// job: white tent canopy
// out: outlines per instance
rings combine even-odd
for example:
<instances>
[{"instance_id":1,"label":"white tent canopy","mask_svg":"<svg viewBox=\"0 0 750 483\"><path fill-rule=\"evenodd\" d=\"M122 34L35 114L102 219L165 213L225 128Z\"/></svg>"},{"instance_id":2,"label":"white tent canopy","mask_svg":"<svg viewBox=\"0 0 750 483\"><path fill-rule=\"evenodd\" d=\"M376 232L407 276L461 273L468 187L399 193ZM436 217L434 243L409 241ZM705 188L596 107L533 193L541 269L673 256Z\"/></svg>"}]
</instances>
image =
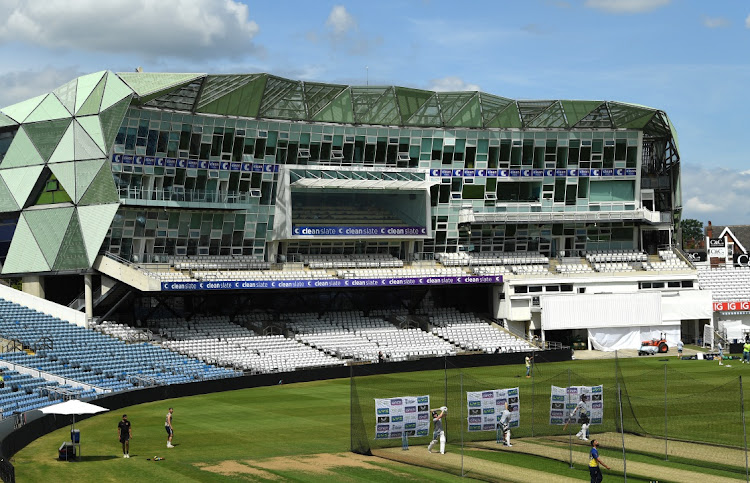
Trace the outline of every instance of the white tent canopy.
<instances>
[{"instance_id":1,"label":"white tent canopy","mask_svg":"<svg viewBox=\"0 0 750 483\"><path fill-rule=\"evenodd\" d=\"M666 338L669 348L675 347L681 336L681 327L678 322L677 325L670 325L627 327L592 329L587 330L592 349L603 351L614 351L624 349L635 349L641 347L641 342L661 337L663 333Z\"/></svg>"},{"instance_id":2,"label":"white tent canopy","mask_svg":"<svg viewBox=\"0 0 750 483\"><path fill-rule=\"evenodd\" d=\"M49 414L74 415L89 414L93 414L101 412L109 411L109 409L75 399L71 399L62 403L60 403L39 409L42 413Z\"/></svg>"}]
</instances>

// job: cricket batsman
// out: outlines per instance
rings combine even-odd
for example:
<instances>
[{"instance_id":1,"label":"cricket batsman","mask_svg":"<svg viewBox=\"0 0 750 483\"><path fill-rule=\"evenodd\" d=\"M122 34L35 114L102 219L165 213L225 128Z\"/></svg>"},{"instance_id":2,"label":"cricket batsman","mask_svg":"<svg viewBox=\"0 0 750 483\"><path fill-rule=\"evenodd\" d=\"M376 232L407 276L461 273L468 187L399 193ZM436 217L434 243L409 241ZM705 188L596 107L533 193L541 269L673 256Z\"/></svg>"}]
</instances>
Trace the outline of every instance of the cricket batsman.
<instances>
[{"instance_id":1,"label":"cricket batsman","mask_svg":"<svg viewBox=\"0 0 750 483\"><path fill-rule=\"evenodd\" d=\"M443 419L447 411L447 407L443 406L432 410L432 414L434 426L433 439L428 446L428 452L432 453L432 447L440 440L440 453L445 455L445 447L446 439L445 432L443 428Z\"/></svg>"}]
</instances>

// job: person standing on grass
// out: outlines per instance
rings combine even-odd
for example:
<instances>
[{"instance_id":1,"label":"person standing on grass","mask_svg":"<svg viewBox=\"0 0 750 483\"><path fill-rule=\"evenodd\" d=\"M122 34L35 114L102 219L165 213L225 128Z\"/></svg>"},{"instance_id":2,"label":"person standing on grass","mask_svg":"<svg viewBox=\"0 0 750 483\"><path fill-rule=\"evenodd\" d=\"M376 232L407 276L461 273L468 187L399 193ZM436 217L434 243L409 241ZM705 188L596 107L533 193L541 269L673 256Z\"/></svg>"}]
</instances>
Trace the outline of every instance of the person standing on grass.
<instances>
[{"instance_id":1,"label":"person standing on grass","mask_svg":"<svg viewBox=\"0 0 750 483\"><path fill-rule=\"evenodd\" d=\"M525 358L526 376L526 378L530 378L531 376L531 358L528 354Z\"/></svg>"},{"instance_id":2,"label":"person standing on grass","mask_svg":"<svg viewBox=\"0 0 750 483\"><path fill-rule=\"evenodd\" d=\"M682 357L683 349L684 345L682 340L680 339L677 344L678 358L680 358Z\"/></svg>"},{"instance_id":3,"label":"person standing on grass","mask_svg":"<svg viewBox=\"0 0 750 483\"><path fill-rule=\"evenodd\" d=\"M743 346L743 363L750 363L750 340L746 338L745 342Z\"/></svg>"},{"instance_id":4,"label":"person standing on grass","mask_svg":"<svg viewBox=\"0 0 750 483\"><path fill-rule=\"evenodd\" d=\"M611 468L601 461L598 450L599 444L598 440L594 439L591 443L592 448L590 452L589 469L590 471L591 483L602 483L603 477L601 470L600 465L605 467L606 469L610 470Z\"/></svg>"},{"instance_id":5,"label":"person standing on grass","mask_svg":"<svg viewBox=\"0 0 750 483\"><path fill-rule=\"evenodd\" d=\"M445 455L445 447L446 439L445 432L443 428L443 418L447 409L444 406L432 412L434 427L433 439L428 446L428 452L432 453L433 446L439 441L440 443L440 453Z\"/></svg>"},{"instance_id":6,"label":"person standing on grass","mask_svg":"<svg viewBox=\"0 0 750 483\"><path fill-rule=\"evenodd\" d=\"M173 436L173 408L170 407L166 416L165 425L165 429L167 433L168 437L167 442L167 448L173 448L172 442Z\"/></svg>"},{"instance_id":7,"label":"person standing on grass","mask_svg":"<svg viewBox=\"0 0 750 483\"><path fill-rule=\"evenodd\" d=\"M719 341L718 345L719 355L719 365L723 365L723 348L721 343Z\"/></svg>"},{"instance_id":8,"label":"person standing on grass","mask_svg":"<svg viewBox=\"0 0 750 483\"><path fill-rule=\"evenodd\" d=\"M512 447L510 440L511 435L510 426L511 413L513 408L506 403L504 411L503 411L500 419L500 423L502 431L503 431L504 439L503 445L505 446Z\"/></svg>"},{"instance_id":9,"label":"person standing on grass","mask_svg":"<svg viewBox=\"0 0 750 483\"><path fill-rule=\"evenodd\" d=\"M127 414L122 414L122 420L118 424L118 433L119 441L121 442L123 451L123 458L129 458L129 442L132 438L132 434L131 423L127 418Z\"/></svg>"},{"instance_id":10,"label":"person standing on grass","mask_svg":"<svg viewBox=\"0 0 750 483\"><path fill-rule=\"evenodd\" d=\"M589 418L587 405L587 401L588 397L585 393L580 396L580 400L570 415L571 420L577 413L580 415L579 419L581 423L581 428L576 435L580 440L584 441L588 441Z\"/></svg>"}]
</instances>

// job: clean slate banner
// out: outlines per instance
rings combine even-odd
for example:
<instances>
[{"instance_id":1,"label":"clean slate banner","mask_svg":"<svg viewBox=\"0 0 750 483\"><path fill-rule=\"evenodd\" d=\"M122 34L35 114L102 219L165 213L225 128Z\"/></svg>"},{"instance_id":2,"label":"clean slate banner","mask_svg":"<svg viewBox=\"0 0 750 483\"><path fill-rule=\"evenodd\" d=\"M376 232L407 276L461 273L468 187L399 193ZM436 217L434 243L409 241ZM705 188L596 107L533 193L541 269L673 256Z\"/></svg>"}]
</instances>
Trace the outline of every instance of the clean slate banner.
<instances>
[{"instance_id":1,"label":"clean slate banner","mask_svg":"<svg viewBox=\"0 0 750 483\"><path fill-rule=\"evenodd\" d=\"M578 410L572 419L570 415L581 400L581 395L586 395L585 408L590 420L590 424L602 424L603 420L603 386L581 386L559 387L552 385L551 390L550 425L564 425L568 423L578 424L581 423L582 411Z\"/></svg>"},{"instance_id":2,"label":"clean slate banner","mask_svg":"<svg viewBox=\"0 0 750 483\"><path fill-rule=\"evenodd\" d=\"M428 174L432 177L488 177L511 178L574 177L600 177L604 178L617 177L633 177L637 176L637 169L633 168L575 169L523 169L518 168L514 169L430 169Z\"/></svg>"},{"instance_id":3,"label":"clean slate banner","mask_svg":"<svg viewBox=\"0 0 750 483\"><path fill-rule=\"evenodd\" d=\"M473 392L467 392L468 419L468 432L487 431L496 431L500 424L500 419L507 403L512 410L510 418L510 427L518 427L520 424L520 411L519 388L514 388L498 389Z\"/></svg>"},{"instance_id":4,"label":"clean slate banner","mask_svg":"<svg viewBox=\"0 0 750 483\"><path fill-rule=\"evenodd\" d=\"M365 227L349 226L305 226L295 225L292 230L293 235L298 236L392 236L427 235L427 227L412 226L410 227L394 226L369 226Z\"/></svg>"},{"instance_id":5,"label":"clean slate banner","mask_svg":"<svg viewBox=\"0 0 750 483\"><path fill-rule=\"evenodd\" d=\"M375 399L376 422L375 439L401 439L404 432L410 437L428 436L431 422L429 404L430 398L428 394L423 396L410 396L381 399Z\"/></svg>"},{"instance_id":6,"label":"clean slate banner","mask_svg":"<svg viewBox=\"0 0 750 483\"><path fill-rule=\"evenodd\" d=\"M249 172L264 173L279 173L279 165L275 164L251 163L223 161L213 161L178 158L171 158L127 155L123 154L113 154L111 159L112 163L129 165L186 168L218 170L223 171Z\"/></svg>"},{"instance_id":7,"label":"clean slate banner","mask_svg":"<svg viewBox=\"0 0 750 483\"><path fill-rule=\"evenodd\" d=\"M466 284L489 284L500 283L504 280L502 276L458 276L454 277L426 276L424 277L390 278L364 279L357 278L347 279L330 279L276 280L213 281L175 282L161 282L161 291L219 290L273 289L308 288L326 288L379 287L417 285L443 285Z\"/></svg>"}]
</instances>

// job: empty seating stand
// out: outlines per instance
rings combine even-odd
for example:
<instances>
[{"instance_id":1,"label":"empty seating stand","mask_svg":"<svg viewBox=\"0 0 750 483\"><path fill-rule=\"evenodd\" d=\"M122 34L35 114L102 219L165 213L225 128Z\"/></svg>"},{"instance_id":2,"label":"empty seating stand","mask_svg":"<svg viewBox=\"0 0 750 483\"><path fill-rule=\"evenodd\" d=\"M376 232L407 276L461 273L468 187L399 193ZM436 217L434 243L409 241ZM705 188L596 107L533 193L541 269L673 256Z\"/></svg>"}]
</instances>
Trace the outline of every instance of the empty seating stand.
<instances>
[{"instance_id":1,"label":"empty seating stand","mask_svg":"<svg viewBox=\"0 0 750 483\"><path fill-rule=\"evenodd\" d=\"M237 376L238 373L208 365L196 359L191 359L148 343L128 344L121 340L67 322L0 298L0 336L20 341L24 346L33 348L41 340L47 340L43 347L37 347L34 356L23 353L10 353L0 354L0 358L16 364L110 391L117 391L131 389L146 379L159 384L167 384Z\"/></svg>"},{"instance_id":2,"label":"empty seating stand","mask_svg":"<svg viewBox=\"0 0 750 483\"><path fill-rule=\"evenodd\" d=\"M746 301L750 300L750 268L744 267L723 267L719 268L702 268L698 270L698 281L700 289L712 291L713 302L725 302Z\"/></svg>"}]
</instances>

